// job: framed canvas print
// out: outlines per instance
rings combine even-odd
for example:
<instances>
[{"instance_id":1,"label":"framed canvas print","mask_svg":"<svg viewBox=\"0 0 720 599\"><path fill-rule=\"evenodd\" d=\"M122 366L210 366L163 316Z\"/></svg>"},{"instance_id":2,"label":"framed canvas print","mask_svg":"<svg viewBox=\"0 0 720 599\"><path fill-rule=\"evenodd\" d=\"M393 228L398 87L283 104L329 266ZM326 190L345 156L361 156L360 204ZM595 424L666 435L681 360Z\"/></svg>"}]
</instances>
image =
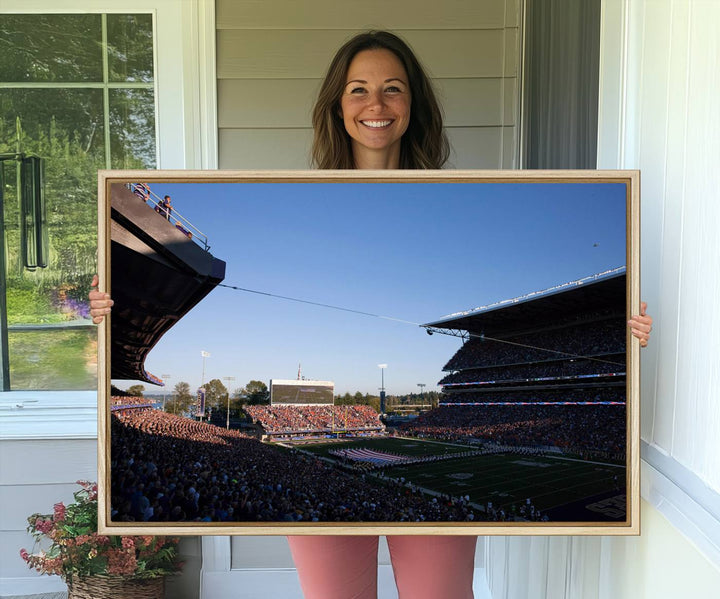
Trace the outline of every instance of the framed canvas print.
<instances>
[{"instance_id":1,"label":"framed canvas print","mask_svg":"<svg viewBox=\"0 0 720 599\"><path fill-rule=\"evenodd\" d=\"M639 342L628 333L627 319L639 310L639 172L633 171L321 171L315 172L101 171L99 175L100 289L110 292L115 304L100 327L99 420L100 530L112 534L639 534Z\"/></svg>"}]
</instances>

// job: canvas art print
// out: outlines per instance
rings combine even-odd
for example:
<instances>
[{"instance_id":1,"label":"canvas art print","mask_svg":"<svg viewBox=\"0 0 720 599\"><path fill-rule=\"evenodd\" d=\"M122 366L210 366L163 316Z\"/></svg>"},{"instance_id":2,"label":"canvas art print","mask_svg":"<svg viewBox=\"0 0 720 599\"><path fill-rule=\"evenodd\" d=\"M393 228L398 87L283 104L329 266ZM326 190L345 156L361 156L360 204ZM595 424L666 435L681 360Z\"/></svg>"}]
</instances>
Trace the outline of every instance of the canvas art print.
<instances>
[{"instance_id":1,"label":"canvas art print","mask_svg":"<svg viewBox=\"0 0 720 599\"><path fill-rule=\"evenodd\" d=\"M626 322L639 307L638 252L639 175L636 171L400 172L224 172L100 171L100 289L110 291L115 304L100 328L99 410L101 530L112 533L227 534L639 534L638 341L629 335Z\"/></svg>"}]
</instances>

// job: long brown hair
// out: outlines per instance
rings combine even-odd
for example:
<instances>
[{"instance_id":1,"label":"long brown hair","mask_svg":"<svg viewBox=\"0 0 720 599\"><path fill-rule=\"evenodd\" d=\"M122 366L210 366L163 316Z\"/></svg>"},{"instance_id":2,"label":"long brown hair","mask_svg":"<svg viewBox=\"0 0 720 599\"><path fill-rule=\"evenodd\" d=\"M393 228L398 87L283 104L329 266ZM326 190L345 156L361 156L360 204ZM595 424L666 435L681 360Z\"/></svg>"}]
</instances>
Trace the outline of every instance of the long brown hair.
<instances>
[{"instance_id":1,"label":"long brown hair","mask_svg":"<svg viewBox=\"0 0 720 599\"><path fill-rule=\"evenodd\" d=\"M339 49L331 62L320 90L312 115L314 134L312 149L312 164L321 169L355 169L350 139L340 115L340 102L350 63L358 53L365 50L382 49L391 51L402 62L408 77L412 100L409 125L401 140L400 169L440 169L449 157L449 145L442 126L442 113L429 78L409 46L401 38L387 31L370 31L356 35Z\"/></svg>"}]
</instances>

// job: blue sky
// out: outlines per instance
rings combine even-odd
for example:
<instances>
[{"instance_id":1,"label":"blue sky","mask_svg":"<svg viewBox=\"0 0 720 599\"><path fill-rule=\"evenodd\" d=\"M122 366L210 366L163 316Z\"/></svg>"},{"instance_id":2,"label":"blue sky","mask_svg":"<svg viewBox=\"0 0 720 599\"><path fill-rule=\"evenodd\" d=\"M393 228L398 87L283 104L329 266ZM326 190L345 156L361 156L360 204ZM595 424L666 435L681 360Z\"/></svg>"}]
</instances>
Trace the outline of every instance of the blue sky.
<instances>
[{"instance_id":1,"label":"blue sky","mask_svg":"<svg viewBox=\"0 0 720 599\"><path fill-rule=\"evenodd\" d=\"M366 312L419 324L434 321L445 315L551 287L625 264L625 187L619 184L359 183L196 183L155 184L151 190L158 195L170 194L175 209L208 236L213 255L227 262L225 284ZM425 383L425 391L435 390L444 365L461 344L459 338L427 334L417 325L377 318L218 287L162 338L147 358L146 369L156 375L170 374L169 389L182 379L194 389L201 384L203 362L201 351L207 351L204 380L234 376L230 391L252 380L295 379L299 363L306 378L335 381L336 393L377 392L382 378L378 364L386 363L385 386L388 394L418 392L418 383ZM162 392L148 384L146 392ZM133 382L120 381L124 389Z\"/></svg>"}]
</instances>

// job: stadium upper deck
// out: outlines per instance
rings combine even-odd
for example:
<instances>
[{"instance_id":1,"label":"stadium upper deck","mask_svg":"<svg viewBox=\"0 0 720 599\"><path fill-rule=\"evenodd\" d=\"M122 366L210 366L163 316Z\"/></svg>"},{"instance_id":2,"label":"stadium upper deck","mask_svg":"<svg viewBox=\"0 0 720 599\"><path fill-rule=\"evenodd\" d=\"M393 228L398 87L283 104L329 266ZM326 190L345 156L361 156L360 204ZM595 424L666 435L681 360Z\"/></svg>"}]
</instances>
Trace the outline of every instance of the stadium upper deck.
<instances>
[{"instance_id":1,"label":"stadium upper deck","mask_svg":"<svg viewBox=\"0 0 720 599\"><path fill-rule=\"evenodd\" d=\"M439 320L422 325L429 331L457 331L480 335L506 336L526 332L545 327L547 323L556 324L614 315L624 318L625 312L626 282L626 267L619 267L598 274L519 297L461 312L451 314Z\"/></svg>"},{"instance_id":2,"label":"stadium upper deck","mask_svg":"<svg viewBox=\"0 0 720 599\"><path fill-rule=\"evenodd\" d=\"M609 395L624 401L626 328L625 323L626 271L623 267L528 295L456 314L426 325L429 331L448 332L463 337L466 341L443 368L450 373L440 381L443 391L443 403L497 403L511 401L551 401L555 390L558 401L605 401Z\"/></svg>"},{"instance_id":3,"label":"stadium upper deck","mask_svg":"<svg viewBox=\"0 0 720 599\"><path fill-rule=\"evenodd\" d=\"M167 331L221 282L225 275L225 262L213 256L204 248L198 245L172 223L135 195L122 184L113 184L111 191L111 246L113 313L111 321L111 378L139 380L161 385L160 379L145 371L144 362L149 352Z\"/></svg>"}]
</instances>

